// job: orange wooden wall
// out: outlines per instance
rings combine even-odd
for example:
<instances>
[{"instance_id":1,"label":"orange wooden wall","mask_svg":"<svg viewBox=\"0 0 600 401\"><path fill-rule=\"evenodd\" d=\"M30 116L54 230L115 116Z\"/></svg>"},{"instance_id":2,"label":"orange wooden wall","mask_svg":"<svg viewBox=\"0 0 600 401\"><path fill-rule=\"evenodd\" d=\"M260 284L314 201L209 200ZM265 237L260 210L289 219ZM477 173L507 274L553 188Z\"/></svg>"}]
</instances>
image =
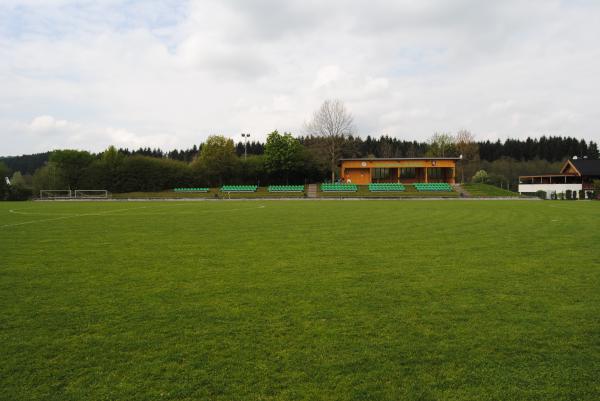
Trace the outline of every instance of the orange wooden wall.
<instances>
[{"instance_id":1,"label":"orange wooden wall","mask_svg":"<svg viewBox=\"0 0 600 401\"><path fill-rule=\"evenodd\" d=\"M345 160L341 161L340 176L344 181L350 179L352 183L359 184L367 184L371 182L371 174L370 169L375 168L450 168L454 170L451 178L446 181L453 184L455 181L455 176L456 160L450 159L444 159L440 160L432 159L408 159L404 160L384 159L375 159L373 160Z\"/></svg>"}]
</instances>

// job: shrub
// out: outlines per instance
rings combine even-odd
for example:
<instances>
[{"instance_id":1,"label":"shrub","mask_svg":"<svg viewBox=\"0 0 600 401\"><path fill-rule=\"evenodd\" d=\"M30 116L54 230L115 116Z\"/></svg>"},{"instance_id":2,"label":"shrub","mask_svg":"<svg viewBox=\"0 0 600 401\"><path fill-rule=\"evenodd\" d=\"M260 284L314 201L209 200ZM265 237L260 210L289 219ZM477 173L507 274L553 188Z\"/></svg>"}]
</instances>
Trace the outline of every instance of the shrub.
<instances>
[{"instance_id":1,"label":"shrub","mask_svg":"<svg viewBox=\"0 0 600 401\"><path fill-rule=\"evenodd\" d=\"M8 189L8 193L7 200L12 201L24 201L30 199L32 196L32 191L31 189L19 184L20 185L11 185Z\"/></svg>"},{"instance_id":2,"label":"shrub","mask_svg":"<svg viewBox=\"0 0 600 401\"><path fill-rule=\"evenodd\" d=\"M600 180L593 180L593 193L591 198L598 200L600 200Z\"/></svg>"},{"instance_id":3,"label":"shrub","mask_svg":"<svg viewBox=\"0 0 600 401\"><path fill-rule=\"evenodd\" d=\"M472 182L477 183L485 183L487 182L489 178L488 173L484 170L478 170L472 178Z\"/></svg>"},{"instance_id":4,"label":"shrub","mask_svg":"<svg viewBox=\"0 0 600 401\"><path fill-rule=\"evenodd\" d=\"M579 193L579 199L583 200L584 199L586 198L586 194L584 190L580 190Z\"/></svg>"},{"instance_id":5,"label":"shrub","mask_svg":"<svg viewBox=\"0 0 600 401\"><path fill-rule=\"evenodd\" d=\"M547 195L546 191L540 190L538 191L536 191L536 196L539 198L543 200L547 199Z\"/></svg>"},{"instance_id":6,"label":"shrub","mask_svg":"<svg viewBox=\"0 0 600 401\"><path fill-rule=\"evenodd\" d=\"M565 194L565 198L568 200L571 200L572 198L572 191L570 190L566 190Z\"/></svg>"}]
</instances>

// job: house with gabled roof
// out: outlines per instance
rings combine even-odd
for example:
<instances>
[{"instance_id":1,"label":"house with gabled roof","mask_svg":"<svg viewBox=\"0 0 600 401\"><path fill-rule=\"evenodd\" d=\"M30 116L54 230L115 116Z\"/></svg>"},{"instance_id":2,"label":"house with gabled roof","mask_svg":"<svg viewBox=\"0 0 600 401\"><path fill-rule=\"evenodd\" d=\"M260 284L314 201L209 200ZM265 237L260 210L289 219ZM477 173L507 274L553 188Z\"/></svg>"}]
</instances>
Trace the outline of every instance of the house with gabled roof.
<instances>
[{"instance_id":1,"label":"house with gabled roof","mask_svg":"<svg viewBox=\"0 0 600 401\"><path fill-rule=\"evenodd\" d=\"M591 198L593 191L593 180L600 180L600 160L574 157L566 161L558 174L545 174L519 177L519 193L532 195L539 191L545 191L549 198L552 194L556 195L570 191L574 194L573 197L580 198L581 190L586 198Z\"/></svg>"}]
</instances>

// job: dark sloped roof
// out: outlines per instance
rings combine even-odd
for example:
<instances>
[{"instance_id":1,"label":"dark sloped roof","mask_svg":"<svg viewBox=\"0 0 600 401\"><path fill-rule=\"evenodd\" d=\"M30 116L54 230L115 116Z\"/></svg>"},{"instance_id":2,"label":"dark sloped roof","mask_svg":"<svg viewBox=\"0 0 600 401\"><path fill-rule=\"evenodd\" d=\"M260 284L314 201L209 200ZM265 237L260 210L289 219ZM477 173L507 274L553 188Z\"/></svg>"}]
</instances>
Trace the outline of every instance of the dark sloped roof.
<instances>
[{"instance_id":1,"label":"dark sloped roof","mask_svg":"<svg viewBox=\"0 0 600 401\"><path fill-rule=\"evenodd\" d=\"M600 176L600 160L596 159L571 159L570 161L581 174L587 176Z\"/></svg>"}]
</instances>

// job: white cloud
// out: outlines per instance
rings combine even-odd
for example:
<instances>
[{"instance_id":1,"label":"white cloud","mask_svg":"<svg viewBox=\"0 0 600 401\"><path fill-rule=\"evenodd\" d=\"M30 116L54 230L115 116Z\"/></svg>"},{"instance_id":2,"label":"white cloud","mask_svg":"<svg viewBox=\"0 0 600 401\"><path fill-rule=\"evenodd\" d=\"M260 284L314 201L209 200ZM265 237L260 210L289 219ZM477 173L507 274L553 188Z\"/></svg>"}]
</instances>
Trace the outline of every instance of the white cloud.
<instances>
[{"instance_id":1,"label":"white cloud","mask_svg":"<svg viewBox=\"0 0 600 401\"><path fill-rule=\"evenodd\" d=\"M45 115L43 116L39 116L33 119L29 126L32 133L42 135L59 135L65 133L70 133L75 132L81 128L78 124L71 123L65 120L58 120L51 116Z\"/></svg>"},{"instance_id":2,"label":"white cloud","mask_svg":"<svg viewBox=\"0 0 600 401\"><path fill-rule=\"evenodd\" d=\"M516 0L492 3L473 0L330 1L208 0L146 2L113 0L98 2L9 0L0 4L0 154L24 153L58 147L80 147L99 151L112 142L118 146L189 147L215 132L231 136L250 131L256 139L275 129L301 133L302 125L325 98L341 98L355 115L359 134L386 134L409 139L425 139L435 131L455 131L466 127L483 139L561 134L600 141L597 93L600 89L600 51L595 42L600 33L600 3L535 0L527 3Z\"/></svg>"}]
</instances>

